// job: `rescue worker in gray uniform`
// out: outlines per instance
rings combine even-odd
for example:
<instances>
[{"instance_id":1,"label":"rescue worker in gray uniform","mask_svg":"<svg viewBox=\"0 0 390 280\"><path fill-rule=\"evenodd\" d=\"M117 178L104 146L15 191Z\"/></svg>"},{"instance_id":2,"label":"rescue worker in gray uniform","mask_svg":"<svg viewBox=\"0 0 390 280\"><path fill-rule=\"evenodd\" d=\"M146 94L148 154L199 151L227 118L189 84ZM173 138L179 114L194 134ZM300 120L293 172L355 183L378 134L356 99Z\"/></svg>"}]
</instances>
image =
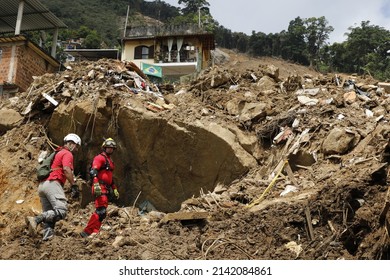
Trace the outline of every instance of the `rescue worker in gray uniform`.
<instances>
[{"instance_id":1,"label":"rescue worker in gray uniform","mask_svg":"<svg viewBox=\"0 0 390 280\"><path fill-rule=\"evenodd\" d=\"M30 216L26 217L26 222L29 229L30 235L35 236L37 233L37 226L42 223L44 231L43 234L43 241L51 239L54 235L54 231L55 223L60 220L65 218L68 210L67 205L67 199L65 195L63 187L67 180L71 185L71 194L73 198L78 197L79 192L73 172L74 168L73 161L74 163L73 155L78 149L81 144L81 138L72 132L64 137L64 146L57 148L57 152L51 165L51 173L46 179L39 184L38 191L42 208L42 213L39 215L34 217Z\"/></svg>"}]
</instances>

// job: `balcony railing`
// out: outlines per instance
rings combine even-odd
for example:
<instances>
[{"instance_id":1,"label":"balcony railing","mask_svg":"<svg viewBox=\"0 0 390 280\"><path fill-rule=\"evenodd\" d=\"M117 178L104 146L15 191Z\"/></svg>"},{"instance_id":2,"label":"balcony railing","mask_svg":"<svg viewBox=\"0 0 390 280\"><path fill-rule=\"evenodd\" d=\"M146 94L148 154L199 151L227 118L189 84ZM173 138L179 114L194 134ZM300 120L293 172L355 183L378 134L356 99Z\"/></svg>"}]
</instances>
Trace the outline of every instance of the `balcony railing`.
<instances>
[{"instance_id":1,"label":"balcony railing","mask_svg":"<svg viewBox=\"0 0 390 280\"><path fill-rule=\"evenodd\" d=\"M180 59L178 62L177 55L177 50L172 50L169 55L169 51L164 51L155 54L155 62L158 63L174 63L181 62L179 63L191 62L195 62L197 61L196 57L196 53L193 51L185 50L181 50L180 53Z\"/></svg>"},{"instance_id":2,"label":"balcony railing","mask_svg":"<svg viewBox=\"0 0 390 280\"><path fill-rule=\"evenodd\" d=\"M150 26L127 27L126 34L126 38L137 37L148 37L169 36L192 35L202 34L206 34L210 33L197 25L191 25L185 24L187 25L172 25Z\"/></svg>"}]
</instances>

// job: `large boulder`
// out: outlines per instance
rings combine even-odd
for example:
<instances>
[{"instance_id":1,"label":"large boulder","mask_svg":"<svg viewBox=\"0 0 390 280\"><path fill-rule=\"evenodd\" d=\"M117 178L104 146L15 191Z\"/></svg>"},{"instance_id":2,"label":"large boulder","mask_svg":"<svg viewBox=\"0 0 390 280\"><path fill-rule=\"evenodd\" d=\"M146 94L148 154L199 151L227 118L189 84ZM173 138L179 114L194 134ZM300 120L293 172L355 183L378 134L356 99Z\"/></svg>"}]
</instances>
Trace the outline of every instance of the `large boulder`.
<instances>
[{"instance_id":1,"label":"large boulder","mask_svg":"<svg viewBox=\"0 0 390 280\"><path fill-rule=\"evenodd\" d=\"M134 99L121 104L119 110L113 110L113 101L103 95L96 95L94 100L81 101L72 106L62 104L54 111L49 124L49 131L51 138L61 141L63 135L70 130L82 136L84 145L76 156L76 171L83 176L87 174L87 168L94 155L100 151L100 146L103 138L112 137L118 142L118 148L113 156L116 166L114 173L115 182L119 187L122 202L126 205L148 201L154 205L159 211L178 211L183 201L202 192L212 191L219 184L228 184L241 176L257 164L255 158L242 147L238 141L236 134L220 124L201 120L194 122L179 122L167 120L148 110Z\"/></svg>"}]
</instances>

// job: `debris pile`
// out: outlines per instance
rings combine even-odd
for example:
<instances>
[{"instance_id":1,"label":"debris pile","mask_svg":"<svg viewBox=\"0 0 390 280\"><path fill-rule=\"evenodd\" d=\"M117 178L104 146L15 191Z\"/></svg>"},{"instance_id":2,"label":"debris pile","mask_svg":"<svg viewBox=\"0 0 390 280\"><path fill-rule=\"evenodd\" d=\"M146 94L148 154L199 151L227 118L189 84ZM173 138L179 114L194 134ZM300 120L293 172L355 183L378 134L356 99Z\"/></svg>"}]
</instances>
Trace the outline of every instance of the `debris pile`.
<instances>
[{"instance_id":1,"label":"debris pile","mask_svg":"<svg viewBox=\"0 0 390 280\"><path fill-rule=\"evenodd\" d=\"M3 249L0 255L2 259L290 259L389 259L388 213L389 115L390 84L376 81L370 77L336 74L322 75L300 67L300 73L286 73L283 63L279 66L253 61L256 65L243 62L227 62L209 69L189 84L171 86L153 84L131 64L108 60L75 64L63 72L36 78L28 91L0 102L0 151L2 155L0 163L0 202L3 206L0 216L0 243ZM60 143L61 137L71 130L81 134L85 144L76 159L77 171L84 188L81 200L71 201L69 217L59 223L55 237L48 244L28 236L23 217L29 212L40 212L33 173L39 152ZM99 149L101 137L109 134L118 139L120 150L113 156L119 168L113 172L119 182L122 200L109 206L108 215L99 234L92 238L82 239L78 236L93 209L85 174L88 161Z\"/></svg>"}]
</instances>

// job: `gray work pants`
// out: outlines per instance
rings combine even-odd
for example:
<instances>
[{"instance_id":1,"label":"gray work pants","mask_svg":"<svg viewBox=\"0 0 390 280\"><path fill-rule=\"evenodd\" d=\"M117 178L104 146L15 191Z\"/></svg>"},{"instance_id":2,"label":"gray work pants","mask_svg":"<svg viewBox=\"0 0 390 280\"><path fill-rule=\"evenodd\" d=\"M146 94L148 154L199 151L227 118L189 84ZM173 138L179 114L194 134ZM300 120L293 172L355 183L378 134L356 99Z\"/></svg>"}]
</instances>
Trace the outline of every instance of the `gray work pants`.
<instances>
[{"instance_id":1,"label":"gray work pants","mask_svg":"<svg viewBox=\"0 0 390 280\"><path fill-rule=\"evenodd\" d=\"M65 218L67 213L67 200L63 189L61 184L57 181L45 181L40 183L38 189L38 193L42 207L42 212L43 222L48 223L54 223L57 221Z\"/></svg>"}]
</instances>

